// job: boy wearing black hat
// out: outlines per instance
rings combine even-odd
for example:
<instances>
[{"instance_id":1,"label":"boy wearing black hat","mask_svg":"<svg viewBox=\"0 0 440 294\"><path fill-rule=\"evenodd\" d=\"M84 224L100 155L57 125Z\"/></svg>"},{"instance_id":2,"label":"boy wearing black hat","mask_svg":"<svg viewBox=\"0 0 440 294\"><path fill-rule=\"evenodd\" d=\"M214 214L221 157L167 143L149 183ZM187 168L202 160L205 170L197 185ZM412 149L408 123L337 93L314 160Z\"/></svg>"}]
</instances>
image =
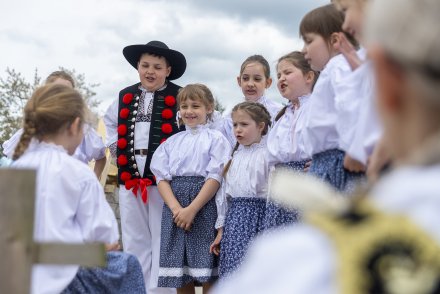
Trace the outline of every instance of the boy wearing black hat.
<instances>
[{"instance_id":1,"label":"boy wearing black hat","mask_svg":"<svg viewBox=\"0 0 440 294\"><path fill-rule=\"evenodd\" d=\"M175 293L174 289L157 287L160 247L161 218L163 201L157 189L154 176L149 168L152 156L157 147L169 137L180 130L175 121L177 107L175 98L180 87L170 81L182 76L186 68L186 60L183 54L170 48L161 41L152 41L144 45L133 45L123 48L123 54L126 59L139 73L140 82L121 90L118 98L108 109L104 117L107 134L107 145L116 161L118 168L119 198L122 232L123 250L134 255L139 259L143 269L147 293Z\"/></svg>"}]
</instances>

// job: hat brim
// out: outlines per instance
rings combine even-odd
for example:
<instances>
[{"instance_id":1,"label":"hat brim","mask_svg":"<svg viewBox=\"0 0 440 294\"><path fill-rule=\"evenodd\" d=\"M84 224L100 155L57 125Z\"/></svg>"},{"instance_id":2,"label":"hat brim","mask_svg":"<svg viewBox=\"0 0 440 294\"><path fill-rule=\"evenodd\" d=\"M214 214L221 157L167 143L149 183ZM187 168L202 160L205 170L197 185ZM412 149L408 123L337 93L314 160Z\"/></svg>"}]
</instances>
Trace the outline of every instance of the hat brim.
<instances>
[{"instance_id":1,"label":"hat brim","mask_svg":"<svg viewBox=\"0 0 440 294\"><path fill-rule=\"evenodd\" d=\"M170 49L162 48L156 46L144 45L131 45L123 48L123 54L127 61L137 70L138 63L142 54L146 53L150 53L156 55L166 58L169 63L171 67L171 72L167 79L174 80L180 78L184 73L186 69L186 59L183 54L178 51Z\"/></svg>"}]
</instances>

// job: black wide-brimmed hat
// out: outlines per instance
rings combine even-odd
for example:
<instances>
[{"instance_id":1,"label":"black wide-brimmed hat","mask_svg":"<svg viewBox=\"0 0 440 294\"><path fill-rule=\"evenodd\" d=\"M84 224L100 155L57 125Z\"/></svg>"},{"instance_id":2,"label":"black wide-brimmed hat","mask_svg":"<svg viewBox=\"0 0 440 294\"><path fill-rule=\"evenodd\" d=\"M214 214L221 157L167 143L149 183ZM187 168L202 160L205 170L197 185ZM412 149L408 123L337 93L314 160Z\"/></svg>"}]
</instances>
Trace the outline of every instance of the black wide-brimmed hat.
<instances>
[{"instance_id":1,"label":"black wide-brimmed hat","mask_svg":"<svg viewBox=\"0 0 440 294\"><path fill-rule=\"evenodd\" d=\"M150 53L156 55L166 58L169 63L171 67L171 72L167 79L172 80L177 79L182 76L186 69L186 59L183 54L178 51L170 49L166 44L160 41L151 41L144 45L132 45L128 46L123 49L123 54L127 61L136 69L139 61L142 54L146 53Z\"/></svg>"}]
</instances>

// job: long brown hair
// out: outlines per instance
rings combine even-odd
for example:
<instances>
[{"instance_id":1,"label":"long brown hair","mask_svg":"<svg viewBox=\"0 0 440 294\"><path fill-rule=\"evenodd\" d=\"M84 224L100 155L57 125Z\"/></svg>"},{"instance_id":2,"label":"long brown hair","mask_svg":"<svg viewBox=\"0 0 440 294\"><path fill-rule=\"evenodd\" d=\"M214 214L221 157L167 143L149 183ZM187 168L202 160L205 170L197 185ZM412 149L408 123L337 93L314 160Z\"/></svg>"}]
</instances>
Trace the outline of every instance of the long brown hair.
<instances>
[{"instance_id":1,"label":"long brown hair","mask_svg":"<svg viewBox=\"0 0 440 294\"><path fill-rule=\"evenodd\" d=\"M79 92L67 86L58 84L48 84L36 89L31 98L29 99L24 108L24 121L23 132L18 143L13 156L14 160L18 159L28 147L31 140L34 137L40 140L46 135L50 135L55 134L73 122L76 118L80 118L81 122L84 122L86 113L86 105Z\"/></svg>"}]
</instances>

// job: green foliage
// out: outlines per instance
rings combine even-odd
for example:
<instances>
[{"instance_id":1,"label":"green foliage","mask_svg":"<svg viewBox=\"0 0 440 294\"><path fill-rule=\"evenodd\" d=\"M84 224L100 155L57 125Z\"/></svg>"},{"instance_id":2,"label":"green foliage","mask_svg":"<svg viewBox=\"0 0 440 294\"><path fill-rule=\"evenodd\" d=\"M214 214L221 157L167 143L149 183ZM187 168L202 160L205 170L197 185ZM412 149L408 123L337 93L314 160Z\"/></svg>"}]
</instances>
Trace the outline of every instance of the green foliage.
<instances>
[{"instance_id":1,"label":"green foliage","mask_svg":"<svg viewBox=\"0 0 440 294\"><path fill-rule=\"evenodd\" d=\"M226 109L217 98L215 98L215 102L214 109L220 112L221 113L223 113L225 110Z\"/></svg>"},{"instance_id":2,"label":"green foliage","mask_svg":"<svg viewBox=\"0 0 440 294\"><path fill-rule=\"evenodd\" d=\"M37 69L35 71L34 77L32 82L28 82L21 73L17 72L14 69L6 68L6 77L0 77L0 151L2 143L10 138L22 125L23 110L26 103L37 86L41 85L42 79L39 75ZM60 67L59 70L62 70L68 73L74 78L76 85L76 89L81 93L92 112L95 113L100 103L100 101L95 98L96 92L93 90L100 85L98 84L90 84L86 83L84 74L78 74L74 69L72 70Z\"/></svg>"}]
</instances>

